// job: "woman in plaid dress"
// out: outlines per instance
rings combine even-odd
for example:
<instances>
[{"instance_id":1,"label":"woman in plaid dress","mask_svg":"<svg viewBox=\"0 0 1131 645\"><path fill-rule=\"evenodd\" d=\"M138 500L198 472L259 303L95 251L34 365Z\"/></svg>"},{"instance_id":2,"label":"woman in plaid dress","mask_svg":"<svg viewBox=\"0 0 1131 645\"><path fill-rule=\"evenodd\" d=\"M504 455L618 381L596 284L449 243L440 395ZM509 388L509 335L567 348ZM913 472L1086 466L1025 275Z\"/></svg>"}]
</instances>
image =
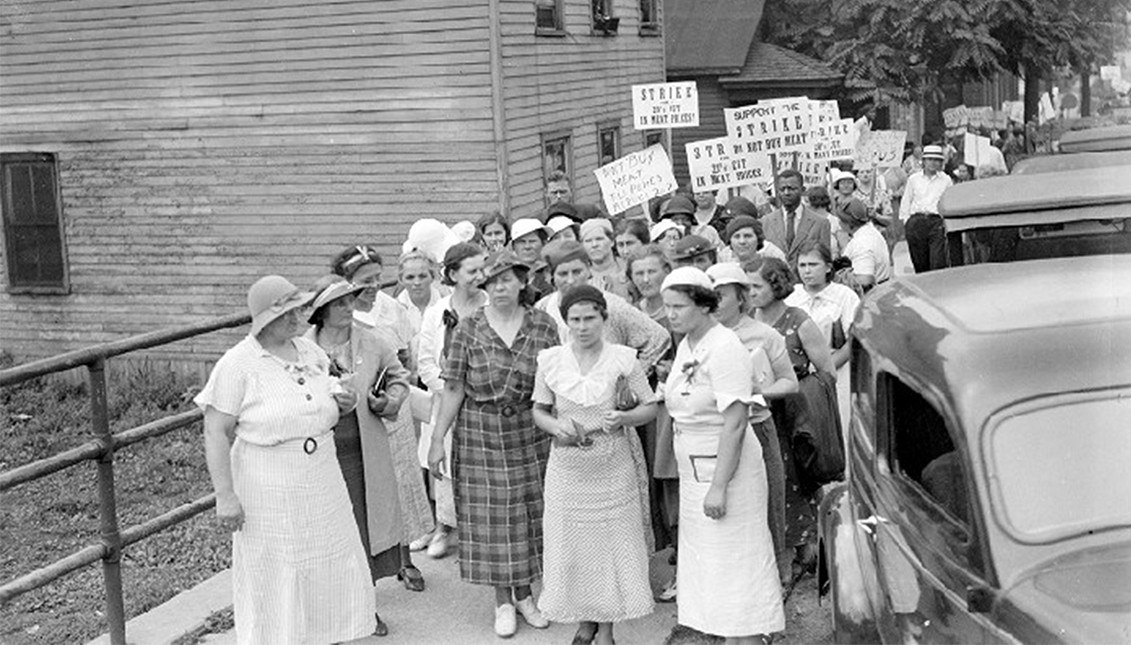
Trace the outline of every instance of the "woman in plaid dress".
<instances>
[{"instance_id":1,"label":"woman in plaid dress","mask_svg":"<svg viewBox=\"0 0 1131 645\"><path fill-rule=\"evenodd\" d=\"M546 312L522 307L520 294L529 269L509 250L492 253L484 270L483 286L490 300L485 308L461 320L451 341L443 372L444 394L428 457L431 474L441 478L445 435L455 422L452 468L458 528L461 577L469 583L494 586L496 592L495 631L501 637L511 636L516 630L516 607L528 624L539 629L548 626L533 600L530 585L541 576L543 484L551 438L534 427L531 405L538 352L559 343L556 323Z\"/></svg>"}]
</instances>

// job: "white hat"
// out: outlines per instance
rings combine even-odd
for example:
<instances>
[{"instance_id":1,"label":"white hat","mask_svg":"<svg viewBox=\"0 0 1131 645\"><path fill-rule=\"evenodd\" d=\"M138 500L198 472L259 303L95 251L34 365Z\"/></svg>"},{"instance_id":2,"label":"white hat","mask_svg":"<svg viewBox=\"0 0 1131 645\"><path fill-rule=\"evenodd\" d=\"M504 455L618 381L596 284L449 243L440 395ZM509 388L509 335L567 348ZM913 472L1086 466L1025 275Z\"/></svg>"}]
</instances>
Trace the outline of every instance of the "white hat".
<instances>
[{"instance_id":1,"label":"white hat","mask_svg":"<svg viewBox=\"0 0 1131 645\"><path fill-rule=\"evenodd\" d=\"M713 286L711 278L703 271L694 267L686 266L674 269L666 276L662 283L661 290L666 290L674 286L684 285L687 286L698 286L708 290L713 290Z\"/></svg>"},{"instance_id":2,"label":"white hat","mask_svg":"<svg viewBox=\"0 0 1131 645\"><path fill-rule=\"evenodd\" d=\"M448 249L461 241L459 237L446 225L434 219L427 218L415 221L410 228L406 241L402 244L402 253L408 253L412 251L419 251L435 262L440 264Z\"/></svg>"},{"instance_id":3,"label":"white hat","mask_svg":"<svg viewBox=\"0 0 1131 645\"><path fill-rule=\"evenodd\" d=\"M577 223L569 217L562 215L552 217L547 223L546 228L551 238L564 230L577 226Z\"/></svg>"},{"instance_id":4,"label":"white hat","mask_svg":"<svg viewBox=\"0 0 1131 645\"><path fill-rule=\"evenodd\" d=\"M452 232L458 237L460 241L467 242L471 241L475 238L477 231L475 224L467 220L463 220L451 226Z\"/></svg>"},{"instance_id":5,"label":"white hat","mask_svg":"<svg viewBox=\"0 0 1131 645\"><path fill-rule=\"evenodd\" d=\"M923 147L922 158L925 159L931 159L944 160L945 158L942 147L937 145L928 145Z\"/></svg>"},{"instance_id":6,"label":"white hat","mask_svg":"<svg viewBox=\"0 0 1131 645\"><path fill-rule=\"evenodd\" d=\"M547 232L544 226L539 220L531 218L523 218L515 221L511 227L511 241L516 240L524 236L537 232L541 233L543 240L547 238Z\"/></svg>"},{"instance_id":7,"label":"white hat","mask_svg":"<svg viewBox=\"0 0 1131 645\"><path fill-rule=\"evenodd\" d=\"M269 324L293 309L304 306L310 302L312 296L310 292L301 291L287 279L277 275L270 275L259 279L250 287L247 299L249 311L252 317L251 335L255 336Z\"/></svg>"},{"instance_id":8,"label":"white hat","mask_svg":"<svg viewBox=\"0 0 1131 645\"><path fill-rule=\"evenodd\" d=\"M743 286L749 286L750 282L748 276L738 263L728 262L713 265L707 269L706 273L711 280L715 288L728 284L737 284Z\"/></svg>"},{"instance_id":9,"label":"white hat","mask_svg":"<svg viewBox=\"0 0 1131 645\"><path fill-rule=\"evenodd\" d=\"M833 189L835 189L841 180L851 180L854 184L858 186L858 182L854 173L834 168L831 172L831 179L830 184Z\"/></svg>"},{"instance_id":10,"label":"white hat","mask_svg":"<svg viewBox=\"0 0 1131 645\"><path fill-rule=\"evenodd\" d=\"M664 219L652 226L650 230L650 239L654 242L670 231L675 230L679 231L681 236L685 233L683 226L670 219Z\"/></svg>"}]
</instances>

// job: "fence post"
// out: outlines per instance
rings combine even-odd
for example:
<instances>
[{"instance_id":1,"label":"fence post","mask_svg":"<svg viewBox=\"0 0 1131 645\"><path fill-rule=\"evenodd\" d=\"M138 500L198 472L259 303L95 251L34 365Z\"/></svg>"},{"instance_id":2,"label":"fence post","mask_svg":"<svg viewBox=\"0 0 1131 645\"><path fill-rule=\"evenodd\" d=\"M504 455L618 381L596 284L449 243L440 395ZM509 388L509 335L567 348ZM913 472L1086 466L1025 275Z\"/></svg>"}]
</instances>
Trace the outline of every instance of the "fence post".
<instances>
[{"instance_id":1,"label":"fence post","mask_svg":"<svg viewBox=\"0 0 1131 645\"><path fill-rule=\"evenodd\" d=\"M105 552L102 560L107 620L112 645L126 645L124 604L120 563L121 555L121 542L116 505L113 465L113 447L111 431L109 423L105 367L106 363L105 357L99 357L88 364L93 429L96 437L103 445L103 452L97 461L100 513L100 533Z\"/></svg>"}]
</instances>

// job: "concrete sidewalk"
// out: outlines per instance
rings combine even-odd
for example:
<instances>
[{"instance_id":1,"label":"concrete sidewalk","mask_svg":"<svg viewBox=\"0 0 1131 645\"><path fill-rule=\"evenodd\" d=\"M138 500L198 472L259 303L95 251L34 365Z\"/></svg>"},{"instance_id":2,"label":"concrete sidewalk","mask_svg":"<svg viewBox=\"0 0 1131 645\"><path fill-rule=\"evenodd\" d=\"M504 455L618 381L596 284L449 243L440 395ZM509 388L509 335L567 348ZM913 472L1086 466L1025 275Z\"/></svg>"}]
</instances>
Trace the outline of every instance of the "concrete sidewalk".
<instances>
[{"instance_id":1,"label":"concrete sidewalk","mask_svg":"<svg viewBox=\"0 0 1131 645\"><path fill-rule=\"evenodd\" d=\"M414 554L414 561L426 579L426 590L421 593L407 591L395 578L382 579L377 586L379 612L390 628L389 635L382 638L370 637L353 643L366 645L419 644L497 644L504 641L494 634L494 592L486 587L470 585L460 581L457 560L451 556L442 560L434 560L423 554ZM656 604L656 611L649 616L617 625L614 632L617 642L623 645L641 644L656 645L663 643L676 623L676 604ZM510 640L524 645L569 643L576 630L576 624L552 624L547 629L539 630L528 627L520 617L518 633ZM236 645L235 632L207 635L201 642L209 645ZM654 558L653 575L658 578L671 573L664 556Z\"/></svg>"}]
</instances>

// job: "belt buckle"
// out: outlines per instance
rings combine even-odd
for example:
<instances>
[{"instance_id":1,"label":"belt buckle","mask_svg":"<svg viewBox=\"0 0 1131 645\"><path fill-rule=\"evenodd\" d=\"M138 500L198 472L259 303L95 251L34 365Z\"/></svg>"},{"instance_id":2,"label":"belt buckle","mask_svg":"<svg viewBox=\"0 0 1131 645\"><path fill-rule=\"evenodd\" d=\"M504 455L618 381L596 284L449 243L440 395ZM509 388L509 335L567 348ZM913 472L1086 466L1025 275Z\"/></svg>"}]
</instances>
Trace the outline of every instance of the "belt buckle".
<instances>
[{"instance_id":1,"label":"belt buckle","mask_svg":"<svg viewBox=\"0 0 1131 645\"><path fill-rule=\"evenodd\" d=\"M501 414L505 417L509 418L515 416L517 411L514 405L509 403L504 405L501 409Z\"/></svg>"},{"instance_id":2,"label":"belt buckle","mask_svg":"<svg viewBox=\"0 0 1131 645\"><path fill-rule=\"evenodd\" d=\"M303 443L303 450L306 454L310 455L317 451L318 447L318 441L313 437L307 437Z\"/></svg>"}]
</instances>

